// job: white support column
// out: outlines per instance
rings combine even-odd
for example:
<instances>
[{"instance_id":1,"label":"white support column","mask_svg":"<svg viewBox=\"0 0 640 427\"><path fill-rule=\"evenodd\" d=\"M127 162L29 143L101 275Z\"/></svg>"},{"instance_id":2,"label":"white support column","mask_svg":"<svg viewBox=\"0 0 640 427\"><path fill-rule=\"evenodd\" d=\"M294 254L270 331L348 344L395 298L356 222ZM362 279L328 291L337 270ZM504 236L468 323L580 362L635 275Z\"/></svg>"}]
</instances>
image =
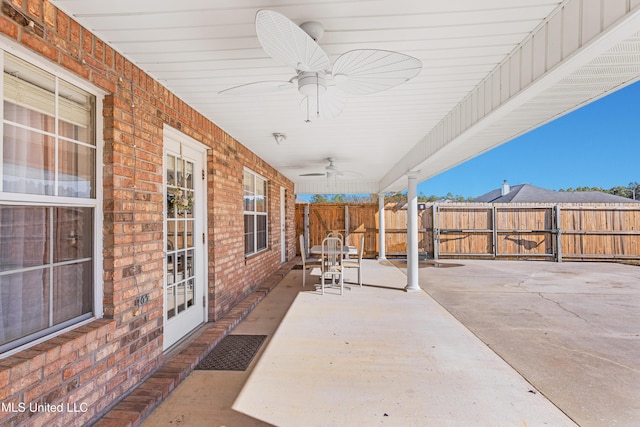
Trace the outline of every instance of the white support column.
<instances>
[{"instance_id":1,"label":"white support column","mask_svg":"<svg viewBox=\"0 0 640 427\"><path fill-rule=\"evenodd\" d=\"M417 172L410 172L408 175L408 202L407 209L408 213L407 234L407 276L408 282L405 291L418 291L421 289L418 282L418 264L419 260L418 251L418 221L417 198Z\"/></svg>"},{"instance_id":2,"label":"white support column","mask_svg":"<svg viewBox=\"0 0 640 427\"><path fill-rule=\"evenodd\" d=\"M385 193L378 193L378 208L379 230L378 236L379 242L379 253L378 260L386 260L385 232Z\"/></svg>"}]
</instances>

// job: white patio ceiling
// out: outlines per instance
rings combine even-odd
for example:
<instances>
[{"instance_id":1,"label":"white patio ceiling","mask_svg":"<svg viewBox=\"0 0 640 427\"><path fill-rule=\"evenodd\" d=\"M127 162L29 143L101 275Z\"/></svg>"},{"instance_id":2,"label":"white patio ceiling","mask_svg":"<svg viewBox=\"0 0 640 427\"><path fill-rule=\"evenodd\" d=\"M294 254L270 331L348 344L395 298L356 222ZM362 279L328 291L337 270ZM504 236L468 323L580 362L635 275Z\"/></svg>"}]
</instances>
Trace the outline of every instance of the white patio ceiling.
<instances>
[{"instance_id":1,"label":"white patio ceiling","mask_svg":"<svg viewBox=\"0 0 640 427\"><path fill-rule=\"evenodd\" d=\"M109 0L52 0L53 4L63 10L296 183L296 193L367 193L398 191L407 187L406 173L415 170L420 182L618 88L637 80L640 75L640 0L449 0L445 1L373 0L336 1L322 0ZM376 95L351 96L342 114L337 118L306 123L298 105L302 97L296 90L252 97L220 95L221 90L246 83L270 80L289 80L295 72L266 54L257 40L254 19L258 9L271 9L283 14L298 24L312 20L322 22L326 31L320 43L333 63L340 54L355 49L382 49L398 51L421 59L424 69L414 80ZM352 172L328 181L325 177L300 177L304 173L323 172L330 156L338 169ZM272 136L275 131L288 136L278 145Z\"/></svg>"}]
</instances>

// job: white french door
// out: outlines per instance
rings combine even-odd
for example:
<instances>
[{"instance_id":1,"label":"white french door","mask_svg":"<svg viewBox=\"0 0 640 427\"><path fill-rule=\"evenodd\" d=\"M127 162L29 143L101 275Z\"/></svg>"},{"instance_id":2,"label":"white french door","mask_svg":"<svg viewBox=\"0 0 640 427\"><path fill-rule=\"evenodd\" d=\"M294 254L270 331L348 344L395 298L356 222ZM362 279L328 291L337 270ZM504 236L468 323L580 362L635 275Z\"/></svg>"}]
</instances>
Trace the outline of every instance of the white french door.
<instances>
[{"instance_id":1,"label":"white french door","mask_svg":"<svg viewBox=\"0 0 640 427\"><path fill-rule=\"evenodd\" d=\"M186 136L165 127L164 151L165 207L165 266L164 301L164 350L169 348L206 320L206 303L205 299L206 277L205 229L206 219L206 185L204 167L206 160L206 152Z\"/></svg>"}]
</instances>

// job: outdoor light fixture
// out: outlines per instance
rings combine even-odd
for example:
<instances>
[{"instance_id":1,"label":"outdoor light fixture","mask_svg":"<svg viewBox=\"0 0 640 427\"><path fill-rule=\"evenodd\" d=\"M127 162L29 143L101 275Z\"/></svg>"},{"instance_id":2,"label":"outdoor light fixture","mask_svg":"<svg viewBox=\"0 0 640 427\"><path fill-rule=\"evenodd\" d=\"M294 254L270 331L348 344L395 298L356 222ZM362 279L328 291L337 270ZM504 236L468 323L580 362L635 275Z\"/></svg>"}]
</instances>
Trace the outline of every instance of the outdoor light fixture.
<instances>
[{"instance_id":1,"label":"outdoor light fixture","mask_svg":"<svg viewBox=\"0 0 640 427\"><path fill-rule=\"evenodd\" d=\"M327 91L326 77L324 72L298 72L298 92L304 96L311 97L315 97L323 95Z\"/></svg>"}]
</instances>

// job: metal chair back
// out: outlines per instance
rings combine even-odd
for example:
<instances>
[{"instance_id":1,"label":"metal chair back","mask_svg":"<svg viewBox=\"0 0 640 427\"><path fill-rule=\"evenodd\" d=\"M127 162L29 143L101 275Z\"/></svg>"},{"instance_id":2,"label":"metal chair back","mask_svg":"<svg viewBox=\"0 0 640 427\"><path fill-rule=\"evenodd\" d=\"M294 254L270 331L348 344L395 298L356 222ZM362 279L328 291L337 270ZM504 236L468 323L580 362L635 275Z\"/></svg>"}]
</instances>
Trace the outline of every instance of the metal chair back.
<instances>
[{"instance_id":1,"label":"metal chair back","mask_svg":"<svg viewBox=\"0 0 640 427\"><path fill-rule=\"evenodd\" d=\"M322 243L322 272L330 274L342 274L343 241L337 237L326 237Z\"/></svg>"}]
</instances>

